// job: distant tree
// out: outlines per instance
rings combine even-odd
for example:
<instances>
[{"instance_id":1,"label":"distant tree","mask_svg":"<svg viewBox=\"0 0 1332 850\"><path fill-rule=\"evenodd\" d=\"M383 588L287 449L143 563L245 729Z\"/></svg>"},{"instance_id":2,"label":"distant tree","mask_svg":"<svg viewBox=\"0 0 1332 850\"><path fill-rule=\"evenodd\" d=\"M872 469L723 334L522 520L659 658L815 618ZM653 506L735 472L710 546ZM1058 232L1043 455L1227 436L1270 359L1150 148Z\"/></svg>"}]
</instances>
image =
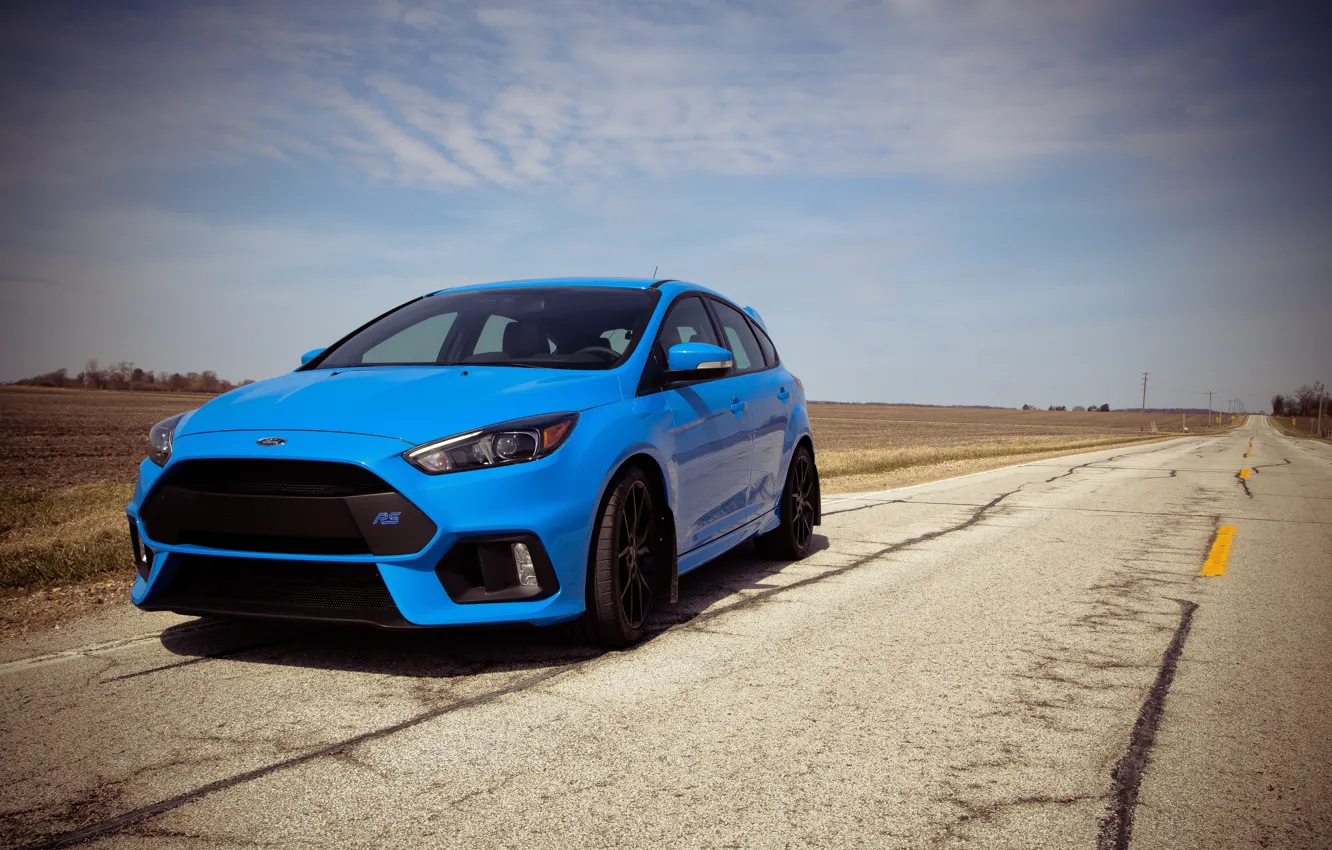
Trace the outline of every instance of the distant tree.
<instances>
[{"instance_id":1,"label":"distant tree","mask_svg":"<svg viewBox=\"0 0 1332 850\"><path fill-rule=\"evenodd\" d=\"M1110 407L1108 403L1104 403L1099 408L1099 412L1110 412Z\"/></svg>"},{"instance_id":2,"label":"distant tree","mask_svg":"<svg viewBox=\"0 0 1332 850\"><path fill-rule=\"evenodd\" d=\"M1071 409L1075 412L1085 412L1086 408L1082 406L1075 406Z\"/></svg>"},{"instance_id":3,"label":"distant tree","mask_svg":"<svg viewBox=\"0 0 1332 850\"><path fill-rule=\"evenodd\" d=\"M99 366L98 360L91 358L86 361L84 373L84 385L86 389L101 389L104 385L104 378Z\"/></svg>"},{"instance_id":4,"label":"distant tree","mask_svg":"<svg viewBox=\"0 0 1332 850\"><path fill-rule=\"evenodd\" d=\"M1024 411L1028 411L1034 409L1030 404L1023 404L1021 409Z\"/></svg>"},{"instance_id":5,"label":"distant tree","mask_svg":"<svg viewBox=\"0 0 1332 850\"><path fill-rule=\"evenodd\" d=\"M168 377L166 382L169 390L176 392L186 391L189 387L187 379L179 373L175 372Z\"/></svg>"},{"instance_id":6,"label":"distant tree","mask_svg":"<svg viewBox=\"0 0 1332 850\"><path fill-rule=\"evenodd\" d=\"M1271 403L1272 407L1272 414L1279 417L1287 415L1286 410L1286 399L1282 394L1278 393L1272 397Z\"/></svg>"},{"instance_id":7,"label":"distant tree","mask_svg":"<svg viewBox=\"0 0 1332 850\"><path fill-rule=\"evenodd\" d=\"M124 389L129 387L132 368L127 361L119 361L106 370L107 382L111 389Z\"/></svg>"}]
</instances>

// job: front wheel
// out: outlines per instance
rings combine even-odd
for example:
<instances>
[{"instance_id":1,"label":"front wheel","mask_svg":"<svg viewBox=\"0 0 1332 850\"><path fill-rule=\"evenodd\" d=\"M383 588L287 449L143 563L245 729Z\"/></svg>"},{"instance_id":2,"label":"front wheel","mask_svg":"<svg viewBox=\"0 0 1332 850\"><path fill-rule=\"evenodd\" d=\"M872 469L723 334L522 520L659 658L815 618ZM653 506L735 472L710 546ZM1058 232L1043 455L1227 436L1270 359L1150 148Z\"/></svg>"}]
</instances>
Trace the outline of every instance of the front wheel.
<instances>
[{"instance_id":1,"label":"front wheel","mask_svg":"<svg viewBox=\"0 0 1332 850\"><path fill-rule=\"evenodd\" d=\"M813 528L818 518L819 485L817 471L812 454L804 444L797 446L792 456L778 509L779 525L773 530L754 539L756 546L764 557L776 560L800 560L810 554L813 538Z\"/></svg>"},{"instance_id":2,"label":"front wheel","mask_svg":"<svg viewBox=\"0 0 1332 850\"><path fill-rule=\"evenodd\" d=\"M607 648L625 647L641 639L660 584L658 577L667 556L658 529L657 511L651 482L641 470L632 467L615 482L598 518L589 563L588 596L584 624L588 637Z\"/></svg>"}]
</instances>

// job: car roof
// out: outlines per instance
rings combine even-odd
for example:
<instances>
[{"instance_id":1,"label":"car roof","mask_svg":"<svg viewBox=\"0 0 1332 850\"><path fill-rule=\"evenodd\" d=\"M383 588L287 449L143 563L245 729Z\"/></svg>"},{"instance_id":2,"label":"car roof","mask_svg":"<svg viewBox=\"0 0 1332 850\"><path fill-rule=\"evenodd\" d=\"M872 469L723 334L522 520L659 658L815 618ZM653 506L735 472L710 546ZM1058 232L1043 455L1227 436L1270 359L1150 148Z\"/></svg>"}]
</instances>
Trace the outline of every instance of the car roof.
<instances>
[{"instance_id":1,"label":"car roof","mask_svg":"<svg viewBox=\"0 0 1332 850\"><path fill-rule=\"evenodd\" d=\"M648 278L582 277L567 277L565 278L545 278L499 281L466 285L439 290L430 294L496 288L541 286L552 286L601 287L649 289L658 279Z\"/></svg>"},{"instance_id":2,"label":"car roof","mask_svg":"<svg viewBox=\"0 0 1332 850\"><path fill-rule=\"evenodd\" d=\"M584 277L567 277L565 278L546 278L500 281L459 286L435 291L431 295L447 292L456 292L499 288L545 286L582 287L596 287L642 289L659 288L665 294L672 295L680 291L687 290L704 292L724 298L720 294L701 286L684 281L662 278Z\"/></svg>"}]
</instances>

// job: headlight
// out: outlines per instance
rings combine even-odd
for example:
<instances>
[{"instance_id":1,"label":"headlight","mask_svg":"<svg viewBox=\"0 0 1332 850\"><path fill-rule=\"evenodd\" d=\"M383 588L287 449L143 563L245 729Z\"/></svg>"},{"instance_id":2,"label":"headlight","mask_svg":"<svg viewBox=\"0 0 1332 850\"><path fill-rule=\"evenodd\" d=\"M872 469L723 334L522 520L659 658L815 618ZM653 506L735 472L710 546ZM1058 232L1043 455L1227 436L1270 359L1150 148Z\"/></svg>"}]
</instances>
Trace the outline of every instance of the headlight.
<instances>
[{"instance_id":1,"label":"headlight","mask_svg":"<svg viewBox=\"0 0 1332 850\"><path fill-rule=\"evenodd\" d=\"M404 452L403 456L408 462L427 473L438 474L525 462L544 457L557 449L568 438L578 419L578 413L561 413L504 423L433 441Z\"/></svg>"},{"instance_id":2,"label":"headlight","mask_svg":"<svg viewBox=\"0 0 1332 850\"><path fill-rule=\"evenodd\" d=\"M158 465L163 467L172 453L172 443L175 429L186 414L182 413L161 421L152 427L148 436L149 447L148 458Z\"/></svg>"}]
</instances>

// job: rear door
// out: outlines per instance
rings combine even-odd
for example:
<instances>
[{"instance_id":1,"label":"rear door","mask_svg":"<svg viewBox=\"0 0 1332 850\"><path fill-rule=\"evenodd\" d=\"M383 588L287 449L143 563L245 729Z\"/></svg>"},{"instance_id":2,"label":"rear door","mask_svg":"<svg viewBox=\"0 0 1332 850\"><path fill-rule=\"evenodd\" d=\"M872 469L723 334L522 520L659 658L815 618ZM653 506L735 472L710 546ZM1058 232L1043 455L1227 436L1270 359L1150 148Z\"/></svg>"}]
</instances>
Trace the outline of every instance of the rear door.
<instances>
[{"instance_id":1,"label":"rear door","mask_svg":"<svg viewBox=\"0 0 1332 850\"><path fill-rule=\"evenodd\" d=\"M678 547L682 554L738 528L748 518L751 452L751 417L741 396L745 376L729 376L718 379L674 386L662 392L671 413L676 478ZM652 354L664 368L667 350L673 345L691 341L722 345L702 297L686 294L669 307Z\"/></svg>"},{"instance_id":2,"label":"rear door","mask_svg":"<svg viewBox=\"0 0 1332 850\"><path fill-rule=\"evenodd\" d=\"M732 351L741 394L746 403L753 433L753 445L748 516L759 515L776 506L784 481L784 444L792 407L788 373L779 367L775 350L766 336L749 318L727 303L713 299L711 304L723 338L723 345Z\"/></svg>"}]
</instances>

